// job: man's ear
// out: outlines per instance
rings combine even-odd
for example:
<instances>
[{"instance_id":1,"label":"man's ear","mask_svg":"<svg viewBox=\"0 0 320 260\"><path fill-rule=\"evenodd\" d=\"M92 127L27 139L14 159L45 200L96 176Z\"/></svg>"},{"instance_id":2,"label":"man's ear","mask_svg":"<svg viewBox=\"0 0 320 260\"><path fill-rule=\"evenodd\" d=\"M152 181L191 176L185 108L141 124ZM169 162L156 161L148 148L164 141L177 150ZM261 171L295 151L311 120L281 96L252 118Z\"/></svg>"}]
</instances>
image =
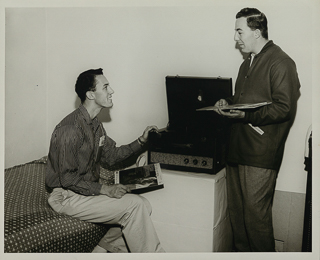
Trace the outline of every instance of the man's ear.
<instances>
[{"instance_id":1,"label":"man's ear","mask_svg":"<svg viewBox=\"0 0 320 260\"><path fill-rule=\"evenodd\" d=\"M258 29L257 28L254 32L254 37L257 39L261 37L261 31Z\"/></svg>"},{"instance_id":2,"label":"man's ear","mask_svg":"<svg viewBox=\"0 0 320 260\"><path fill-rule=\"evenodd\" d=\"M91 100L95 99L95 95L93 91L87 91L86 93L86 97L90 100Z\"/></svg>"}]
</instances>

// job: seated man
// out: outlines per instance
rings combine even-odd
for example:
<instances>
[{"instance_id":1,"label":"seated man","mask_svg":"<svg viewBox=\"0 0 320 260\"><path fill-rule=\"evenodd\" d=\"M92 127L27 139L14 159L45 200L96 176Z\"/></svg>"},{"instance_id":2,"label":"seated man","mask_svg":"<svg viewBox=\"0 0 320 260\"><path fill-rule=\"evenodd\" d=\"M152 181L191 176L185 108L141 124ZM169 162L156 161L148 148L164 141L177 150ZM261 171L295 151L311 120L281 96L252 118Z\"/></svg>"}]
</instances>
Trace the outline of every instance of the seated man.
<instances>
[{"instance_id":1,"label":"seated man","mask_svg":"<svg viewBox=\"0 0 320 260\"><path fill-rule=\"evenodd\" d=\"M119 163L132 155L141 152L141 148L146 141L150 130L157 130L156 126L149 126L137 140L127 145L116 147L116 143L108 137L104 128L97 116L103 108L113 107L112 98L113 91L101 69L85 71L79 75L75 87L76 92L81 100L80 107L64 118L55 128L51 138L46 177L46 184L52 191L48 200L49 204L56 212L74 217L81 220L96 223L111 224L115 227L110 228L105 236L92 252L164 252L157 235L150 217L151 211L150 203L140 195L130 194L132 186L119 184L108 186L99 183L100 165L105 168L109 168Z\"/></svg>"}]
</instances>

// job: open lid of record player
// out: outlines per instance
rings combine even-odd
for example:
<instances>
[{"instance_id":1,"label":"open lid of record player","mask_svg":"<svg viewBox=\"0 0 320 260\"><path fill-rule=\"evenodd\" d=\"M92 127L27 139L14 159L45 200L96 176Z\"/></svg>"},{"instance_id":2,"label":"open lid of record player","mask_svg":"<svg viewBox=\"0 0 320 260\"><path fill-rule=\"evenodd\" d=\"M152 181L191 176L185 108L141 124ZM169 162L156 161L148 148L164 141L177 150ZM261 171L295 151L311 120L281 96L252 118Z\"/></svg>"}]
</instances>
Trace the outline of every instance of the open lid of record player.
<instances>
[{"instance_id":1,"label":"open lid of record player","mask_svg":"<svg viewBox=\"0 0 320 260\"><path fill-rule=\"evenodd\" d=\"M220 99L230 97L232 94L232 78L210 77L196 77L174 76L166 76L166 85L167 101L169 121L168 126L168 130L178 131L182 133L185 132L197 132L200 130L204 131L205 130L211 131L222 119L218 114L212 111L196 111L196 109L202 108L208 106L213 106Z\"/></svg>"}]
</instances>

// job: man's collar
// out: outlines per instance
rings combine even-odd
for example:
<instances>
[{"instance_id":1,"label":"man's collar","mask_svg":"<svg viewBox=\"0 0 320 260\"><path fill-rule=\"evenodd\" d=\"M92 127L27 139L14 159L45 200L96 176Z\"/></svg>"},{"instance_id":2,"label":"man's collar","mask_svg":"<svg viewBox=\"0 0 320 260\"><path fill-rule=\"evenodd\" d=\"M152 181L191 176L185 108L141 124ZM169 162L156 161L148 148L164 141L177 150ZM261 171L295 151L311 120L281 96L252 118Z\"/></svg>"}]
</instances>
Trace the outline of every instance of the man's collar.
<instances>
[{"instance_id":1,"label":"man's collar","mask_svg":"<svg viewBox=\"0 0 320 260\"><path fill-rule=\"evenodd\" d=\"M267 49L273 45L274 45L272 40L269 40L263 47L260 52L254 55L256 57L257 57L261 54L265 52Z\"/></svg>"},{"instance_id":2,"label":"man's collar","mask_svg":"<svg viewBox=\"0 0 320 260\"><path fill-rule=\"evenodd\" d=\"M87 110L83 105L82 103L79 107L79 109L81 113L82 114L84 119L89 126L90 124L94 132L97 130L100 125L100 122L98 118L96 117L92 119L91 118Z\"/></svg>"},{"instance_id":3,"label":"man's collar","mask_svg":"<svg viewBox=\"0 0 320 260\"><path fill-rule=\"evenodd\" d=\"M85 120L87 124L92 124L93 120L91 119L89 114L87 110L83 105L84 104L80 104L79 109L83 116L83 117Z\"/></svg>"}]
</instances>

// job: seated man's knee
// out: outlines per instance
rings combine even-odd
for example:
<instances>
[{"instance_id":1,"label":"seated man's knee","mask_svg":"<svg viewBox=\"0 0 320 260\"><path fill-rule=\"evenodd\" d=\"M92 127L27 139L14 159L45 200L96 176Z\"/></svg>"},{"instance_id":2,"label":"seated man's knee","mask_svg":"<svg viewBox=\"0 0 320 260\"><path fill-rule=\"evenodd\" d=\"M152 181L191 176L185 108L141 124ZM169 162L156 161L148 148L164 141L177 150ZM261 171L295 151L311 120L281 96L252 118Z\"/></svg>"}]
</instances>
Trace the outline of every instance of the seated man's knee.
<instances>
[{"instance_id":1,"label":"seated man's knee","mask_svg":"<svg viewBox=\"0 0 320 260\"><path fill-rule=\"evenodd\" d=\"M128 197L130 198L131 202L132 203L136 205L136 206L140 205L138 206L143 206L143 207L145 206L149 214L151 214L152 210L152 207L150 203L147 199L142 196L133 194L128 194L125 196L129 195Z\"/></svg>"},{"instance_id":2,"label":"seated man's knee","mask_svg":"<svg viewBox=\"0 0 320 260\"><path fill-rule=\"evenodd\" d=\"M140 196L142 199L145 205L146 206L149 213L151 216L152 211L152 207L150 203L145 197L141 196Z\"/></svg>"}]
</instances>

